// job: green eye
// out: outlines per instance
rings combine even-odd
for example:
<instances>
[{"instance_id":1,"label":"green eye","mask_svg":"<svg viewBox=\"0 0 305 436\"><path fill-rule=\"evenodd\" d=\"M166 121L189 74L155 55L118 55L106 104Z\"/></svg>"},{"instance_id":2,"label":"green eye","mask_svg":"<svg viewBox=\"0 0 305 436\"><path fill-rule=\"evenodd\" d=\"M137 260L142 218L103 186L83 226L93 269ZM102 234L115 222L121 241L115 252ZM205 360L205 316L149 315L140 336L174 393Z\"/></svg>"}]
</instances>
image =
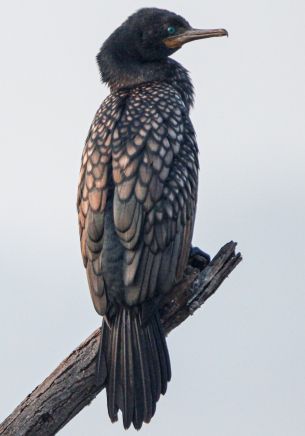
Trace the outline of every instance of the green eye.
<instances>
[{"instance_id":1,"label":"green eye","mask_svg":"<svg viewBox=\"0 0 305 436\"><path fill-rule=\"evenodd\" d=\"M168 34L173 35L176 31L175 27L171 26L170 25L167 29Z\"/></svg>"}]
</instances>

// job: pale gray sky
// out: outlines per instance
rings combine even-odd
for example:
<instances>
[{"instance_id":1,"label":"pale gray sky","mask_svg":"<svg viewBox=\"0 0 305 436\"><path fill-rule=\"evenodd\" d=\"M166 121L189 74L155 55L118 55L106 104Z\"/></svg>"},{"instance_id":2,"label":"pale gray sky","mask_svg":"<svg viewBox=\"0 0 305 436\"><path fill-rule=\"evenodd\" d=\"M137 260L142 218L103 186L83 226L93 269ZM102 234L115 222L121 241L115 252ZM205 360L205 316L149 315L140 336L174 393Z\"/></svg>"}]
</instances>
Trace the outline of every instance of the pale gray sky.
<instances>
[{"instance_id":1,"label":"pale gray sky","mask_svg":"<svg viewBox=\"0 0 305 436\"><path fill-rule=\"evenodd\" d=\"M194 242L213 255L222 244L232 239L237 241L245 259L202 310L171 334L168 340L172 363L173 377L166 396L159 401L155 418L141 430L141 435L276 436L301 436L305 434L305 295L304 290L305 224L305 89L304 85L305 69L305 8L303 0L211 1L141 1L12 0L1 2L0 19L1 70L0 129L1 159L1 216L0 285L2 293L0 312L1 326L0 421L83 339L101 323L92 306L80 255L75 203L80 157L89 126L97 108L108 92L99 80L95 56L104 39L132 12L142 6L159 6L180 13L196 27L226 27L231 37L195 42L186 46L174 56L191 72L196 91L196 103L192 115L199 143L201 168L200 193ZM122 435L122 424L112 425L108 419L104 392L59 433L64 436Z\"/></svg>"}]
</instances>

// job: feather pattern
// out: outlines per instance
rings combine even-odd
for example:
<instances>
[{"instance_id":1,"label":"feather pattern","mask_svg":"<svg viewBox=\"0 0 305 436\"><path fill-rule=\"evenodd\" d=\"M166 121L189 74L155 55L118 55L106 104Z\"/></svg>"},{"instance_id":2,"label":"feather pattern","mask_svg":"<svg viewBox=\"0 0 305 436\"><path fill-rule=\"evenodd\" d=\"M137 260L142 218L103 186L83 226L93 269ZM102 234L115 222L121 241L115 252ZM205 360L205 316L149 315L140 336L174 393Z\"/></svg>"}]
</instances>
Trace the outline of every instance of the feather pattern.
<instances>
[{"instance_id":1,"label":"feather pattern","mask_svg":"<svg viewBox=\"0 0 305 436\"><path fill-rule=\"evenodd\" d=\"M118 127L122 139L113 156L113 169L116 182L114 196L114 223L118 237L125 250L123 263L124 299L128 305L141 304L148 296L153 297L158 291L167 292L175 281L180 280L185 267L191 241L197 196L198 165L197 150L194 131L188 116L188 108L178 92L173 87L163 83L152 83L139 86L130 90ZM170 267L172 280L166 280L167 286L158 287L160 255L166 258L171 250ZM139 134L125 139L124 132L127 126ZM137 263L130 263L130 257L137 258ZM140 129L142 119L145 127ZM168 111L164 111L165 102ZM129 168L128 175L125 168Z\"/></svg>"},{"instance_id":2,"label":"feather pattern","mask_svg":"<svg viewBox=\"0 0 305 436\"><path fill-rule=\"evenodd\" d=\"M116 132L115 128L121 114L126 94L121 92L120 95L111 94L105 100L97 112L88 135L82 157L81 169L78 188L77 203L80 236L83 261L87 271L87 275L90 291L94 306L98 313L102 315L106 314L107 308L107 297L102 265L102 256L104 236L104 220L107 198L111 193L111 185L112 181L111 172L111 149L110 145Z\"/></svg>"}]
</instances>

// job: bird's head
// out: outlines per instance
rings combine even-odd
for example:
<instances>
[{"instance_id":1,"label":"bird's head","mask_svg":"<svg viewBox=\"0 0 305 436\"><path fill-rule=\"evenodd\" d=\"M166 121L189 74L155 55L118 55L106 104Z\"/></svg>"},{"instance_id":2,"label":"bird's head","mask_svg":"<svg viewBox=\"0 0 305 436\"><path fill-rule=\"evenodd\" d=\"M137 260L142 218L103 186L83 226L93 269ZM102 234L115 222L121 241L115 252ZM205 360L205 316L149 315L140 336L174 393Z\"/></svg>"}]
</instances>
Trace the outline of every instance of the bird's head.
<instances>
[{"instance_id":1,"label":"bird's head","mask_svg":"<svg viewBox=\"0 0 305 436\"><path fill-rule=\"evenodd\" d=\"M172 12L166 10L154 8L143 8L132 15L119 27L113 32L103 45L97 57L97 58L103 81L110 82L114 80L124 82L124 78L118 76L119 69L123 75L132 74L132 71L137 71L139 77L143 76L145 70L151 71L163 61L186 43L194 40L228 35L227 31L223 29L201 30L203 29L193 29L187 21L182 17Z\"/></svg>"}]
</instances>

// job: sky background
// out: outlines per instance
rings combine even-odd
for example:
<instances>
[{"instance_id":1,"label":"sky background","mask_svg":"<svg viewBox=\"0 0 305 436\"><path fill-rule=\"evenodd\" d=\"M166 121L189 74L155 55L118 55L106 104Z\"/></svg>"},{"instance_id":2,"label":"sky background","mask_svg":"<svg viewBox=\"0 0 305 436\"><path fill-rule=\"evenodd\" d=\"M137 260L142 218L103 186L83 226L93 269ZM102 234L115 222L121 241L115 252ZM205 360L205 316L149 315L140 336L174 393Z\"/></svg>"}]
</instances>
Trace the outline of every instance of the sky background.
<instances>
[{"instance_id":1,"label":"sky background","mask_svg":"<svg viewBox=\"0 0 305 436\"><path fill-rule=\"evenodd\" d=\"M231 37L193 42L174 55L191 73L196 92L196 103L191 115L197 133L201 164L199 198L194 243L213 255L230 239L237 241L244 260L203 308L170 335L168 341L171 356L173 375L167 394L159 401L155 418L141 430L141 435L276 436L303 436L305 432L305 295L304 291L305 229L305 58L305 6L302 0L161 1L147 2L52 0L6 1L0 4L0 121L1 170L0 331L1 366L0 377L0 420L4 419L25 396L38 384L84 339L101 323L91 303L80 253L75 202L81 152L93 115L109 91L100 82L95 57L103 41L129 15L142 6L158 6L180 13L196 28L226 27ZM124 435L122 424L110 424L107 413L104 392L58 434L65 436Z\"/></svg>"}]
</instances>

